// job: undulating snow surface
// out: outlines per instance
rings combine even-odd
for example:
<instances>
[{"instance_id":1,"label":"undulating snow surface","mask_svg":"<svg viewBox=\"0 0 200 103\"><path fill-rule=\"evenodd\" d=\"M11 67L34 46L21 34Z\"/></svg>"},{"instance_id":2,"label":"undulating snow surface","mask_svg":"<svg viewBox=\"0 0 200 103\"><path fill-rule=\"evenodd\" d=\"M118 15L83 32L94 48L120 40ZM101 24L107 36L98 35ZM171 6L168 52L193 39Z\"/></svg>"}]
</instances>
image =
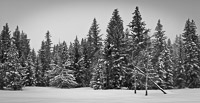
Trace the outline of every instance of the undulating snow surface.
<instances>
[{"instance_id":1,"label":"undulating snow surface","mask_svg":"<svg viewBox=\"0 0 200 103\"><path fill-rule=\"evenodd\" d=\"M21 91L12 91L0 90L0 103L200 103L200 89L187 89L171 90L167 90L165 91L169 94L164 94L159 90L150 90L148 91L149 95L145 97L145 91L141 90L136 91L138 92L135 95L133 90L94 90L90 88L85 88L67 89L63 89L47 87L26 87Z\"/></svg>"}]
</instances>

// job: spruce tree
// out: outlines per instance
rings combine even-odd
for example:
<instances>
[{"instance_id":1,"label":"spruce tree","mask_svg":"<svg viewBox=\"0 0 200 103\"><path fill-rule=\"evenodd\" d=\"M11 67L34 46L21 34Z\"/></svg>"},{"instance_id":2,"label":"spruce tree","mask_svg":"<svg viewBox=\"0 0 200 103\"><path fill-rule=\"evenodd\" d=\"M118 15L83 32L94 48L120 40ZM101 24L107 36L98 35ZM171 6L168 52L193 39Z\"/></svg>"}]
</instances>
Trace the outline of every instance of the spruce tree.
<instances>
[{"instance_id":1,"label":"spruce tree","mask_svg":"<svg viewBox=\"0 0 200 103\"><path fill-rule=\"evenodd\" d=\"M200 68L199 65L199 59L198 61L199 55L198 38L198 34L196 33L196 29L197 29L194 21L193 20L191 21L188 19L186 22L185 29L184 27L183 39L184 43L185 53L184 67L186 75L186 86L190 88L194 88L199 87L200 78L199 77Z\"/></svg>"},{"instance_id":2,"label":"spruce tree","mask_svg":"<svg viewBox=\"0 0 200 103\"><path fill-rule=\"evenodd\" d=\"M31 54L29 54L27 60L25 62L25 71L24 69L25 74L23 75L24 85L27 86L33 86L34 84L34 64L31 58Z\"/></svg>"},{"instance_id":3,"label":"spruce tree","mask_svg":"<svg viewBox=\"0 0 200 103\"><path fill-rule=\"evenodd\" d=\"M161 69L162 67L163 71L162 76L164 77L159 76L162 78L160 79L163 79L161 83L163 84L160 84L164 87L162 88L171 89L173 88L173 64L171 56L170 49L169 49L167 44L166 43L164 47L165 47L161 54L159 58L159 62L157 62L161 65L159 65Z\"/></svg>"},{"instance_id":4,"label":"spruce tree","mask_svg":"<svg viewBox=\"0 0 200 103\"><path fill-rule=\"evenodd\" d=\"M31 59L34 64L36 63L37 56L35 50L33 48L30 53Z\"/></svg>"},{"instance_id":5,"label":"spruce tree","mask_svg":"<svg viewBox=\"0 0 200 103\"><path fill-rule=\"evenodd\" d=\"M6 69L5 74L6 74L4 78L5 80L5 84L7 85L4 85L8 88L10 88L14 90L21 90L23 86L23 82L21 72L22 72L20 68L21 67L19 62L17 49L16 49L15 45L11 45L11 46L8 51L7 54L7 59L5 63L4 62L4 66Z\"/></svg>"},{"instance_id":6,"label":"spruce tree","mask_svg":"<svg viewBox=\"0 0 200 103\"><path fill-rule=\"evenodd\" d=\"M20 41L20 50L22 62L23 62L26 61L30 52L31 48L30 50L30 42L29 44L30 40L30 39L27 38L27 33L26 35L23 31L20 36L21 40ZM24 61L23 61L23 60L24 60Z\"/></svg>"},{"instance_id":7,"label":"spruce tree","mask_svg":"<svg viewBox=\"0 0 200 103\"><path fill-rule=\"evenodd\" d=\"M8 59L8 53L10 46L11 48L11 43L10 32L7 22L5 26L3 26L3 30L1 31L0 40L0 64L1 62L0 71L0 75L1 73L0 78L0 89L4 89L2 88L8 84L5 84L5 78L7 69L4 65L4 64Z\"/></svg>"},{"instance_id":8,"label":"spruce tree","mask_svg":"<svg viewBox=\"0 0 200 103\"><path fill-rule=\"evenodd\" d=\"M85 64L84 64L87 69L86 71L90 71L90 72L86 74L87 79L87 86L89 82L88 80L91 80L92 79L92 75L96 70L95 66L99 64L97 64L99 59L100 59L99 56L100 56L99 52L102 46L102 39L100 33L99 24L97 22L96 18L94 18L91 26L89 30L87 40L84 41L87 41L83 43L84 45L83 44L83 49L85 53L84 55L83 53L83 56ZM92 83L91 85L93 85Z\"/></svg>"},{"instance_id":9,"label":"spruce tree","mask_svg":"<svg viewBox=\"0 0 200 103\"><path fill-rule=\"evenodd\" d=\"M2 40L0 41L1 47L0 45L1 49L1 53L0 55L1 59L0 57L1 63L4 63L6 61L7 57L7 53L9 49L11 46L11 42L10 31L7 23L4 27L3 25L3 30L2 30L0 38Z\"/></svg>"},{"instance_id":10,"label":"spruce tree","mask_svg":"<svg viewBox=\"0 0 200 103\"><path fill-rule=\"evenodd\" d=\"M35 68L34 75L34 85L37 86L44 86L43 75L42 68L38 55L36 58Z\"/></svg>"},{"instance_id":11,"label":"spruce tree","mask_svg":"<svg viewBox=\"0 0 200 103\"><path fill-rule=\"evenodd\" d=\"M144 57L143 53L147 48L149 40L150 37L148 35L149 29L146 29L145 26L146 25L144 21L142 21L142 18L138 7L137 6L133 14L133 19L128 26L129 26L131 33L129 36L130 36L130 40L127 51L129 54L129 58L132 58L129 61L130 66L134 67L135 68L134 66L138 66L142 69L143 67L143 71L145 69L145 65L143 65L145 61L144 61L143 57ZM143 85L141 80L137 80L139 77L139 75L135 75L138 73L134 72L132 77L134 77L135 88L137 84L138 85L140 86L137 88L142 88L142 84ZM135 94L136 92L136 87L135 89ZM134 70L135 72L135 69Z\"/></svg>"},{"instance_id":12,"label":"spruce tree","mask_svg":"<svg viewBox=\"0 0 200 103\"><path fill-rule=\"evenodd\" d=\"M13 34L12 40L13 38L13 43L16 47L18 51L19 55L20 58L22 54L21 53L21 49L20 51L21 47L21 34L19 30L19 29L18 25Z\"/></svg>"},{"instance_id":13,"label":"spruce tree","mask_svg":"<svg viewBox=\"0 0 200 103\"><path fill-rule=\"evenodd\" d=\"M45 78L44 78L46 74L47 69L46 68L46 64L45 51L45 43L46 42L42 41L41 47L38 54L39 54L39 58L38 56L41 66L41 71L42 83L40 83L40 86L45 86Z\"/></svg>"},{"instance_id":14,"label":"spruce tree","mask_svg":"<svg viewBox=\"0 0 200 103\"><path fill-rule=\"evenodd\" d=\"M50 66L49 66L51 63L51 47L52 49L51 44L52 46L51 36L49 31L47 31L45 38L46 39L45 42L45 51L46 63L47 67L45 68L49 69Z\"/></svg>"},{"instance_id":15,"label":"spruce tree","mask_svg":"<svg viewBox=\"0 0 200 103\"><path fill-rule=\"evenodd\" d=\"M173 53L174 61L173 59L174 63L174 86L179 88L183 88L187 85L184 84L186 83L185 80L185 76L186 78L183 62L184 64L184 53L185 55L184 50L182 36L183 35L179 35L177 36L176 37L175 42L173 48L174 48L173 51L174 51Z\"/></svg>"},{"instance_id":16,"label":"spruce tree","mask_svg":"<svg viewBox=\"0 0 200 103\"><path fill-rule=\"evenodd\" d=\"M124 76L124 72L125 56L124 52L125 48L125 43L124 38L125 38L123 30L123 22L119 14L119 11L116 9L115 9L112 15L112 17L109 23L107 30L107 37L105 42L106 48L109 47L108 49L111 49L108 51L112 51L110 53L105 55L105 61L109 61L107 62L108 64L106 65L110 65L106 68L108 69L106 75L108 75L106 79L107 79L107 83L106 83L108 87L106 88L120 88L122 84L122 79ZM106 50L105 53L107 53Z\"/></svg>"},{"instance_id":17,"label":"spruce tree","mask_svg":"<svg viewBox=\"0 0 200 103\"><path fill-rule=\"evenodd\" d=\"M78 63L81 57L80 46L79 39L78 41L77 35L75 40L74 40L72 52L72 59L73 67L75 72L74 76L75 74L76 82L80 85L78 86L83 86L83 80L82 75L83 77L83 72L81 68L80 69L80 64Z\"/></svg>"},{"instance_id":18,"label":"spruce tree","mask_svg":"<svg viewBox=\"0 0 200 103\"><path fill-rule=\"evenodd\" d=\"M159 77L160 82L159 83L160 85L164 85L163 82L164 84L163 78L164 80L164 75L165 71L163 67L162 65L161 67L161 61L162 63L161 58L162 60L161 55L163 54L164 56L163 52L165 52L166 41L164 40L166 40L165 31L163 31L163 26L160 22L160 21L159 19L157 25L155 29L156 31L154 35L155 37L155 39L153 43L154 47L153 60L152 58L153 68L155 68Z\"/></svg>"}]
</instances>

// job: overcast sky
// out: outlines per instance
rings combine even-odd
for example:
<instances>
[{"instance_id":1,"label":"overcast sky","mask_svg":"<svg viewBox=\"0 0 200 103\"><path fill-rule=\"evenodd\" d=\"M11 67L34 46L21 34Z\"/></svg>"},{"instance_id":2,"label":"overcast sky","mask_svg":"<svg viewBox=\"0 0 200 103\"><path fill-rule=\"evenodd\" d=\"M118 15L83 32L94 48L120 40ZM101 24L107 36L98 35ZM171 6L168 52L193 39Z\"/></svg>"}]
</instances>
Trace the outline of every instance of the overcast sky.
<instances>
[{"instance_id":1,"label":"overcast sky","mask_svg":"<svg viewBox=\"0 0 200 103\"><path fill-rule=\"evenodd\" d=\"M138 6L142 16L143 20L147 24L146 27L150 29L152 34L155 29L158 19L160 19L164 27L163 28L166 32L166 36L174 41L175 35L183 33L185 23L188 18L195 20L199 34L200 24L200 0L0 0L0 30L2 30L4 23L8 23L12 34L18 24L19 29L24 31L28 36L31 40L31 48L40 49L41 41L44 40L45 33L49 30L51 34L53 43L55 44L61 41L61 42L65 40L68 44L74 40L76 35L80 38L78 39L85 38L88 33L90 27L94 18L96 18L101 30L100 33L106 35L106 29L112 15L112 12L117 8L121 17L124 22L124 28L127 28L127 26L132 19L132 14L134 11L136 6Z\"/></svg>"}]
</instances>

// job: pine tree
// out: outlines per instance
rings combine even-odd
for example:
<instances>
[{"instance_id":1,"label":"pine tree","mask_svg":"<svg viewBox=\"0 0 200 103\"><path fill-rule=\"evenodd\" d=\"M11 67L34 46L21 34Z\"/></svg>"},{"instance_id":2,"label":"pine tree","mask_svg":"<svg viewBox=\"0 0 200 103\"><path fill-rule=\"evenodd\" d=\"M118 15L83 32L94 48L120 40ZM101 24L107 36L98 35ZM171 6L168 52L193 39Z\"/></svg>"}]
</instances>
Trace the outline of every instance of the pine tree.
<instances>
[{"instance_id":1,"label":"pine tree","mask_svg":"<svg viewBox=\"0 0 200 103\"><path fill-rule=\"evenodd\" d=\"M80 44L78 39L76 35L76 39L75 39L73 44L73 48L72 52L73 52L72 56L72 60L74 71L75 71L74 76L75 74L76 81L79 85L80 86L84 85L83 84L83 72L80 67L79 63L78 63L81 57L80 48Z\"/></svg>"},{"instance_id":2,"label":"pine tree","mask_svg":"<svg viewBox=\"0 0 200 103\"><path fill-rule=\"evenodd\" d=\"M13 43L16 47L18 51L19 55L20 58L22 54L21 53L21 49L20 51L21 47L21 34L19 30L19 29L18 25L13 34L13 35L12 39L13 37Z\"/></svg>"},{"instance_id":3,"label":"pine tree","mask_svg":"<svg viewBox=\"0 0 200 103\"><path fill-rule=\"evenodd\" d=\"M50 38L51 36L50 37L50 33L48 30L45 36L45 39L47 40L43 41L42 40L41 49L39 51L39 55L40 61L42 68L41 74L43 78L43 86L49 86L49 78L48 74L49 75L48 73L50 69L50 66L52 58L51 46L52 42Z\"/></svg>"},{"instance_id":4,"label":"pine tree","mask_svg":"<svg viewBox=\"0 0 200 103\"><path fill-rule=\"evenodd\" d=\"M196 33L196 29L197 29L194 21L193 20L191 21L188 19L185 26L183 36L182 34L183 38L185 51L186 58L185 56L184 65L184 67L186 75L186 86L190 88L194 88L199 87L199 83L200 79L199 74L200 74L199 72L200 70L198 56L199 58L199 54L198 39L198 34Z\"/></svg>"},{"instance_id":5,"label":"pine tree","mask_svg":"<svg viewBox=\"0 0 200 103\"><path fill-rule=\"evenodd\" d=\"M50 80L50 86L53 86L61 88L70 88L75 87L79 84L74 80L76 80L74 76L74 72L73 70L69 70L71 69L71 64L69 60L67 63L66 61L66 64L58 66L60 65L56 64L51 65L51 69L52 68L50 72L50 76L52 77ZM57 56L59 56L58 54Z\"/></svg>"},{"instance_id":6,"label":"pine tree","mask_svg":"<svg viewBox=\"0 0 200 103\"><path fill-rule=\"evenodd\" d=\"M149 30L145 28L145 24L146 26L145 22L142 21L142 18L138 7L136 7L135 12L134 11L133 16L134 14L133 19L128 26L129 26L131 31L131 36L130 34L132 41L132 46L131 44L132 48L130 49L133 49L133 56L137 56L140 52L141 51L144 49L146 49L148 38L146 37L148 37L147 33L148 35Z\"/></svg>"},{"instance_id":7,"label":"pine tree","mask_svg":"<svg viewBox=\"0 0 200 103\"><path fill-rule=\"evenodd\" d=\"M87 40L86 39L82 39L81 44L81 52L83 60L80 62L81 68L83 71L84 75L84 79L83 86L89 86L91 78L92 78L92 73L91 75L92 71L91 66L91 62L89 57L90 53L88 51L88 47Z\"/></svg>"},{"instance_id":8,"label":"pine tree","mask_svg":"<svg viewBox=\"0 0 200 103\"><path fill-rule=\"evenodd\" d=\"M100 49L101 45L102 47L102 41L101 43L102 40L101 35L98 33L100 33L99 24L97 24L97 22L95 18L94 18L93 22L90 28L88 36L88 41L93 45L90 45L94 47L93 48L92 50L94 51Z\"/></svg>"},{"instance_id":9,"label":"pine tree","mask_svg":"<svg viewBox=\"0 0 200 103\"><path fill-rule=\"evenodd\" d=\"M32 49L30 53L31 59L34 64L36 63L36 59L37 59L36 53L34 49Z\"/></svg>"},{"instance_id":10,"label":"pine tree","mask_svg":"<svg viewBox=\"0 0 200 103\"><path fill-rule=\"evenodd\" d=\"M9 28L7 22L5 26L3 26L3 30L1 31L0 40L0 64L1 62L0 71L0 75L1 73L0 78L0 89L3 89L4 86L6 86L4 78L5 78L7 69L4 65L5 61L6 62L8 58L8 53L9 49L11 46L11 41Z\"/></svg>"},{"instance_id":11,"label":"pine tree","mask_svg":"<svg viewBox=\"0 0 200 103\"><path fill-rule=\"evenodd\" d=\"M10 88L14 90L21 90L23 85L22 77L20 69L20 65L18 57L18 53L16 47L14 45L10 45L12 46L8 49L7 55L7 59L5 63L4 62L4 66L6 69L5 73L6 73L5 77L4 80L5 78L5 83L7 88Z\"/></svg>"},{"instance_id":12,"label":"pine tree","mask_svg":"<svg viewBox=\"0 0 200 103\"><path fill-rule=\"evenodd\" d=\"M38 56L41 66L41 71L42 83L40 83L40 86L45 86L45 80L44 79L46 72L47 71L45 61L46 63L45 52L45 43L46 42L42 41L41 47L38 54L39 54L39 58Z\"/></svg>"},{"instance_id":13,"label":"pine tree","mask_svg":"<svg viewBox=\"0 0 200 103\"><path fill-rule=\"evenodd\" d=\"M35 65L34 78L34 85L37 86L44 86L43 76L41 62L40 64L39 57L37 56Z\"/></svg>"},{"instance_id":14,"label":"pine tree","mask_svg":"<svg viewBox=\"0 0 200 103\"><path fill-rule=\"evenodd\" d=\"M23 80L24 78L24 85L29 86L33 86L34 84L34 76L33 72L34 66L33 62L31 58L31 55L29 55L26 62L25 63L25 68L26 68L25 72Z\"/></svg>"},{"instance_id":15,"label":"pine tree","mask_svg":"<svg viewBox=\"0 0 200 103\"><path fill-rule=\"evenodd\" d=\"M48 30L45 37L46 38L45 43L45 50L46 64L47 67L45 68L48 69L51 67L49 66L51 63L51 46L52 42L50 37L51 37L50 33Z\"/></svg>"},{"instance_id":16,"label":"pine tree","mask_svg":"<svg viewBox=\"0 0 200 103\"><path fill-rule=\"evenodd\" d=\"M30 48L30 42L29 44L30 40L30 39L27 38L27 33L26 35L23 31L20 36L21 37L20 44L20 51L21 55L22 63L27 60L29 54L31 49Z\"/></svg>"},{"instance_id":17,"label":"pine tree","mask_svg":"<svg viewBox=\"0 0 200 103\"><path fill-rule=\"evenodd\" d=\"M171 56L170 51L168 48L168 45L166 44L165 44L164 48L165 47L160 56L159 59L160 66L163 70L162 76L164 77L159 76L164 80L160 83L163 83L161 84L164 88L168 89L172 89L173 87L173 64Z\"/></svg>"},{"instance_id":18,"label":"pine tree","mask_svg":"<svg viewBox=\"0 0 200 103\"><path fill-rule=\"evenodd\" d=\"M142 21L142 18L138 7L137 6L133 14L133 19L128 26L129 26L131 33L129 36L130 36L130 40L127 51L129 54L129 58L132 58L129 61L130 64L128 64L133 66L131 67L138 66L142 69L142 68L145 69L145 65L143 65L145 61L144 62L142 58L144 57L143 53L147 48L150 36L149 38L148 34L149 30L145 28L145 24L146 25L144 21ZM131 76L135 78L134 81L138 85L140 86L137 88L142 88L142 81L136 79L140 78L138 77L140 76L135 74L138 74L135 71L134 74L136 75ZM135 92L136 94L136 91Z\"/></svg>"},{"instance_id":19,"label":"pine tree","mask_svg":"<svg viewBox=\"0 0 200 103\"><path fill-rule=\"evenodd\" d=\"M60 49L61 47L61 54L60 55L62 64L65 64L67 62L68 58L68 48L66 42L65 41L61 44Z\"/></svg>"},{"instance_id":20,"label":"pine tree","mask_svg":"<svg viewBox=\"0 0 200 103\"><path fill-rule=\"evenodd\" d=\"M106 80L107 78L106 88L120 88L122 84L122 77L124 77L124 70L122 70L126 67L124 67L125 61L125 56L123 52L125 50L124 45L125 42L124 39L125 38L123 30L123 22L119 14L119 11L116 9L115 9L112 15L112 17L109 23L107 31L107 36L105 45L105 62L106 60L108 64L106 65L110 65L106 68L108 69L106 73L107 77ZM106 51L109 50L110 52L110 53Z\"/></svg>"},{"instance_id":21,"label":"pine tree","mask_svg":"<svg viewBox=\"0 0 200 103\"><path fill-rule=\"evenodd\" d=\"M186 78L184 67L183 65L184 61L184 56L185 58L184 54L184 50L183 45L182 35L178 35L180 36L176 36L176 37L173 49L174 52L173 53L175 67L174 65L175 69L174 67L175 71L174 69L174 86L178 87L179 88L183 88L187 85L184 84L186 83L185 80L185 76Z\"/></svg>"},{"instance_id":22,"label":"pine tree","mask_svg":"<svg viewBox=\"0 0 200 103\"><path fill-rule=\"evenodd\" d=\"M5 62L7 58L7 54L8 50L11 46L11 41L9 28L7 23L3 28L2 32L1 33L1 37L0 35L1 41L0 40L1 47L0 45L1 49L1 56L0 54L1 57L0 59L2 64L3 63Z\"/></svg>"},{"instance_id":23,"label":"pine tree","mask_svg":"<svg viewBox=\"0 0 200 103\"><path fill-rule=\"evenodd\" d=\"M87 50L87 53L88 54L85 54L83 55L85 64L84 64L87 69L86 71L90 71L91 72L86 74L87 79L88 82L86 83L89 83L88 79L89 80L93 79L92 78L92 74L94 74L93 72L97 71L95 69L95 68L97 64L99 59L100 59L99 56L100 55L99 52L102 46L102 39L100 33L99 24L98 24L96 19L94 18L91 26L89 30L87 40L85 44L84 42L84 47L82 47L86 49L85 50L83 49L85 53L86 53ZM87 45L87 49L86 48ZM91 83L90 85L92 85Z\"/></svg>"},{"instance_id":24,"label":"pine tree","mask_svg":"<svg viewBox=\"0 0 200 103\"><path fill-rule=\"evenodd\" d=\"M166 41L165 31L163 31L163 26L160 22L160 21L159 19L156 27L155 30L157 31L154 33L155 39L153 42L154 47L153 56L152 62L153 64L153 68L155 68L159 77L159 85L163 85L164 87L164 80L163 82L164 77L164 73L166 72L162 65L163 61L161 60L162 58L161 54L162 56L163 54L164 56L166 43L165 39Z\"/></svg>"}]
</instances>

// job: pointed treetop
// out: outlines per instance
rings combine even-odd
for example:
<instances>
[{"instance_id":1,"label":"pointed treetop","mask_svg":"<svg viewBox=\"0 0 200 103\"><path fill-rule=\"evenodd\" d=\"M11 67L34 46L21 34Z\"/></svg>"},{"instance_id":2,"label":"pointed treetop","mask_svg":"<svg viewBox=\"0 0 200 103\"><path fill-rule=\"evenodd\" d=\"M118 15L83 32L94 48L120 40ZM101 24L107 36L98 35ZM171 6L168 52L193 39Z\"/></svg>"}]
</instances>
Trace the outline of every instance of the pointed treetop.
<instances>
[{"instance_id":1,"label":"pointed treetop","mask_svg":"<svg viewBox=\"0 0 200 103\"><path fill-rule=\"evenodd\" d=\"M155 29L157 31L162 31L163 27L164 26L160 23L160 19L159 18L157 25Z\"/></svg>"},{"instance_id":2,"label":"pointed treetop","mask_svg":"<svg viewBox=\"0 0 200 103\"><path fill-rule=\"evenodd\" d=\"M16 31L19 31L19 28L17 24Z\"/></svg>"}]
</instances>

